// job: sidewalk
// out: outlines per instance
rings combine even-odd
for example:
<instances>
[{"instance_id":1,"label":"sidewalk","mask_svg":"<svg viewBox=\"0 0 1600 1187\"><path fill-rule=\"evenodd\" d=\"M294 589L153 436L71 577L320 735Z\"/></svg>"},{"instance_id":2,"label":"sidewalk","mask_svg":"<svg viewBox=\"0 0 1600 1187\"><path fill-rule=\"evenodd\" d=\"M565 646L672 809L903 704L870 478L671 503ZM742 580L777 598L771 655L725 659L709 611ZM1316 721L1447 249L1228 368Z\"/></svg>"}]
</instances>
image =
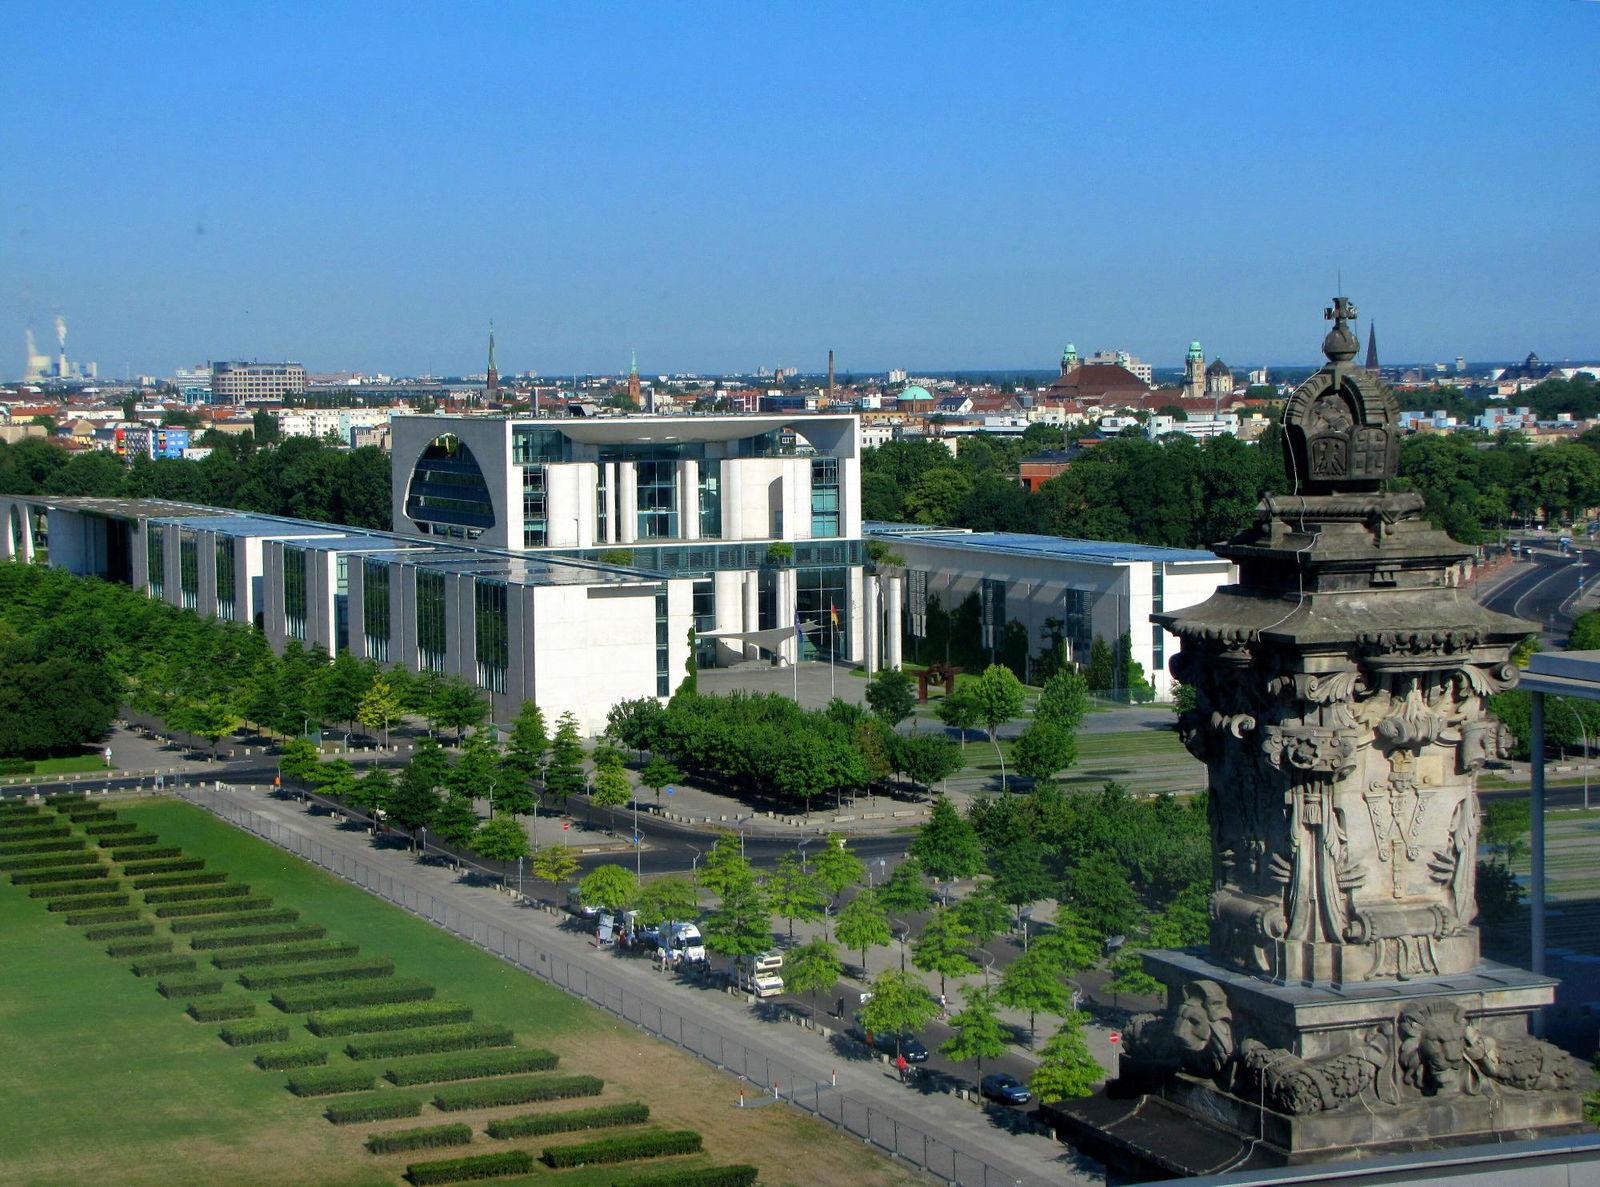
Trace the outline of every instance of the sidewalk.
<instances>
[{"instance_id":1,"label":"sidewalk","mask_svg":"<svg viewBox=\"0 0 1600 1187\"><path fill-rule=\"evenodd\" d=\"M448 867L419 864L407 852L372 847L363 833L341 830L329 815L309 815L297 804L259 792L227 788L185 797L218 812L253 812L270 824L271 840L298 853L313 845L321 861L362 886L414 887L443 906L436 912L417 911L446 922L491 950L516 954L515 961L552 978L558 960L568 970L564 984L576 985L572 974L615 987L640 1005L631 1009L620 995L615 1013L671 1037L671 1029L648 1024L670 1016L679 1018L679 1042L702 1051L681 1038L684 1016L718 1035L717 1055L724 1041L743 1048L746 1077L753 1056L763 1085L773 1065L788 1076L790 1098L808 1101L815 1085L818 1113L856 1133L864 1114L874 1142L916 1162L914 1137L950 1147L955 1155L987 1163L992 1170L977 1177L963 1170L960 1182L993 1184L1100 1183L1096 1168L1053 1139L1033 1134L1010 1134L996 1125L1006 1114L992 1114L948 1095L910 1095L877 1063L851 1057L814 1030L762 1021L744 999L663 977L650 963L623 959L594 948L588 936L561 928L559 919L487 888L464 885ZM884 1135L892 1124L894 1146ZM350 870L367 871L358 879Z\"/></svg>"}]
</instances>

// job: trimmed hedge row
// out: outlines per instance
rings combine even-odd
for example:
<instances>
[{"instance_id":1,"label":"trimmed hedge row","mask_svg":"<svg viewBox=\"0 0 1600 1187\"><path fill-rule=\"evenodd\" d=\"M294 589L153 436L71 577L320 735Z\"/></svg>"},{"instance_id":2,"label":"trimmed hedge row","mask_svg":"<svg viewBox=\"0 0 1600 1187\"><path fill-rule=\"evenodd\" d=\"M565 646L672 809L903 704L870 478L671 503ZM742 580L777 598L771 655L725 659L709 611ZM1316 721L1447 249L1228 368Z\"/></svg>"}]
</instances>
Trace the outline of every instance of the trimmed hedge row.
<instances>
[{"instance_id":1,"label":"trimmed hedge row","mask_svg":"<svg viewBox=\"0 0 1600 1187\"><path fill-rule=\"evenodd\" d=\"M437 1089L432 1099L435 1107L443 1111L456 1111L597 1095L603 1090L604 1081L591 1076L565 1076L561 1077L532 1077L463 1084Z\"/></svg>"},{"instance_id":2,"label":"trimmed hedge row","mask_svg":"<svg viewBox=\"0 0 1600 1187\"><path fill-rule=\"evenodd\" d=\"M62 853L86 850L87 842L84 838L69 837L62 839L53 839L0 844L0 857L5 857L52 853Z\"/></svg>"},{"instance_id":3,"label":"trimmed hedge row","mask_svg":"<svg viewBox=\"0 0 1600 1187\"><path fill-rule=\"evenodd\" d=\"M235 1047L247 1046L286 1041L289 1035L288 1025L281 1023L267 1023L247 1026L225 1026L220 1029L219 1036L227 1045Z\"/></svg>"},{"instance_id":4,"label":"trimmed hedge row","mask_svg":"<svg viewBox=\"0 0 1600 1187\"><path fill-rule=\"evenodd\" d=\"M423 1098L387 1091L368 1097L351 1098L329 1106L323 1114L329 1122L336 1125L418 1116L424 1104Z\"/></svg>"},{"instance_id":5,"label":"trimmed hedge row","mask_svg":"<svg viewBox=\"0 0 1600 1187\"><path fill-rule=\"evenodd\" d=\"M133 883L134 889L143 890L179 886L224 883L229 875L222 872L205 872L142 877L136 878Z\"/></svg>"},{"instance_id":6,"label":"trimmed hedge row","mask_svg":"<svg viewBox=\"0 0 1600 1187\"><path fill-rule=\"evenodd\" d=\"M159 918L181 918L194 916L226 914L270 908L274 901L266 897L257 897L168 904L154 907L154 913Z\"/></svg>"},{"instance_id":7,"label":"trimmed hedge row","mask_svg":"<svg viewBox=\"0 0 1600 1187\"><path fill-rule=\"evenodd\" d=\"M70 926L89 926L134 921L142 918L139 908L130 906L121 908L99 909L68 914L65 922Z\"/></svg>"},{"instance_id":8,"label":"trimmed hedge row","mask_svg":"<svg viewBox=\"0 0 1600 1187\"><path fill-rule=\"evenodd\" d=\"M309 1045L289 1045L258 1053L254 1059L255 1066L263 1070L287 1070L326 1065L329 1053L324 1047Z\"/></svg>"},{"instance_id":9,"label":"trimmed hedge row","mask_svg":"<svg viewBox=\"0 0 1600 1187\"><path fill-rule=\"evenodd\" d=\"M529 1173L534 1167L533 1155L525 1151L505 1151L496 1153L472 1156L463 1158L414 1163L407 1166L406 1175L414 1185L441 1184Z\"/></svg>"},{"instance_id":10,"label":"trimmed hedge row","mask_svg":"<svg viewBox=\"0 0 1600 1187\"><path fill-rule=\"evenodd\" d=\"M186 981L158 982L158 991L167 999L205 997L215 996L222 992L223 984L222 979L195 979Z\"/></svg>"},{"instance_id":11,"label":"trimmed hedge row","mask_svg":"<svg viewBox=\"0 0 1600 1187\"><path fill-rule=\"evenodd\" d=\"M214 966L220 969L231 969L296 963L303 961L341 959L358 954L360 948L356 944L330 940L298 945L275 945L211 957Z\"/></svg>"},{"instance_id":12,"label":"trimmed hedge row","mask_svg":"<svg viewBox=\"0 0 1600 1187\"><path fill-rule=\"evenodd\" d=\"M196 1022L220 1022L253 1017L257 1011L256 1003L247 999L230 1000L204 1003L190 1002L186 1011Z\"/></svg>"},{"instance_id":13,"label":"trimmed hedge row","mask_svg":"<svg viewBox=\"0 0 1600 1187\"><path fill-rule=\"evenodd\" d=\"M47 904L47 911L70 911L129 906L131 900L127 893L105 894L83 895L53 900Z\"/></svg>"},{"instance_id":14,"label":"trimmed hedge row","mask_svg":"<svg viewBox=\"0 0 1600 1187\"><path fill-rule=\"evenodd\" d=\"M79 852L10 857L0 860L0 871L30 870L57 867L66 867L98 863L100 855L94 852L83 851Z\"/></svg>"},{"instance_id":15,"label":"trimmed hedge row","mask_svg":"<svg viewBox=\"0 0 1600 1187\"><path fill-rule=\"evenodd\" d=\"M349 1042L343 1050L352 1060L364 1060L408 1055L437 1054L444 1052L510 1046L515 1040L510 1027L486 1023L467 1023L421 1029L394 1035L385 1035Z\"/></svg>"},{"instance_id":16,"label":"trimmed hedge row","mask_svg":"<svg viewBox=\"0 0 1600 1187\"><path fill-rule=\"evenodd\" d=\"M131 922L90 928L84 933L84 938L89 941L98 941L112 939L150 936L154 934L155 927L153 923L143 922Z\"/></svg>"},{"instance_id":17,"label":"trimmed hedge row","mask_svg":"<svg viewBox=\"0 0 1600 1187\"><path fill-rule=\"evenodd\" d=\"M366 1143L367 1149L375 1155L466 1144L470 1141L472 1133L471 1127L461 1122L441 1125L422 1127L370 1135Z\"/></svg>"},{"instance_id":18,"label":"trimmed hedge row","mask_svg":"<svg viewBox=\"0 0 1600 1187\"><path fill-rule=\"evenodd\" d=\"M108 957L132 957L171 952L174 946L174 941L170 939L152 939L113 944L109 945L106 950Z\"/></svg>"},{"instance_id":19,"label":"trimmed hedge row","mask_svg":"<svg viewBox=\"0 0 1600 1187\"><path fill-rule=\"evenodd\" d=\"M398 979L391 981L370 980L319 986L289 987L275 991L268 997L271 1004L285 1013L305 1013L381 1005L427 1002L432 999L436 991L432 984L412 979Z\"/></svg>"},{"instance_id":20,"label":"trimmed hedge row","mask_svg":"<svg viewBox=\"0 0 1600 1187\"><path fill-rule=\"evenodd\" d=\"M299 919L299 911L290 907L266 911L256 911L174 920L170 926L174 934L180 934L255 927L263 925L291 923Z\"/></svg>"},{"instance_id":21,"label":"trimmed hedge row","mask_svg":"<svg viewBox=\"0 0 1600 1187\"><path fill-rule=\"evenodd\" d=\"M381 978L392 976L395 967L394 962L386 958L367 958L360 961L333 962L317 965L270 969L266 971L240 973L239 982L250 989L270 989L327 982Z\"/></svg>"},{"instance_id":22,"label":"trimmed hedge row","mask_svg":"<svg viewBox=\"0 0 1600 1187\"><path fill-rule=\"evenodd\" d=\"M153 860L181 856L183 850L177 846L158 846L142 847L121 847L108 850L108 855L112 861L122 864L134 861Z\"/></svg>"},{"instance_id":23,"label":"trimmed hedge row","mask_svg":"<svg viewBox=\"0 0 1600 1187\"><path fill-rule=\"evenodd\" d=\"M198 858L146 860L125 863L124 868L129 876L176 873L202 870L206 863L204 859Z\"/></svg>"},{"instance_id":24,"label":"trimmed hedge row","mask_svg":"<svg viewBox=\"0 0 1600 1187\"><path fill-rule=\"evenodd\" d=\"M136 822L114 821L87 825L83 831L88 835L98 837L111 837L117 834L137 833L139 826ZM103 840L96 843L103 845L118 843L118 841Z\"/></svg>"},{"instance_id":25,"label":"trimmed hedge row","mask_svg":"<svg viewBox=\"0 0 1600 1187\"><path fill-rule=\"evenodd\" d=\"M247 884L237 883L236 884L188 887L181 887L176 889L145 892L144 897L146 904L158 904L177 903L208 899L221 899L241 897L249 894L250 889Z\"/></svg>"},{"instance_id":26,"label":"trimmed hedge row","mask_svg":"<svg viewBox=\"0 0 1600 1187\"><path fill-rule=\"evenodd\" d=\"M306 1020L307 1030L320 1037L409 1029L415 1027L448 1023L471 1022L473 1012L471 1008L447 1001L432 1001L420 1003L381 1005L361 1008L331 1010L314 1013Z\"/></svg>"},{"instance_id":27,"label":"trimmed hedge row","mask_svg":"<svg viewBox=\"0 0 1600 1187\"><path fill-rule=\"evenodd\" d=\"M649 1106L638 1101L564 1111L526 1114L490 1120L485 1131L489 1137L501 1139L560 1133L644 1123L650 1118Z\"/></svg>"},{"instance_id":28,"label":"trimmed hedge row","mask_svg":"<svg viewBox=\"0 0 1600 1187\"><path fill-rule=\"evenodd\" d=\"M71 836L72 832L70 825L62 825L52 820L41 820L35 823L0 828L0 843L8 844Z\"/></svg>"},{"instance_id":29,"label":"trimmed hedge row","mask_svg":"<svg viewBox=\"0 0 1600 1187\"><path fill-rule=\"evenodd\" d=\"M368 1090L375 1088L376 1078L370 1070L355 1068L334 1068L321 1071L310 1071L291 1077L285 1085L292 1094L303 1097L326 1095Z\"/></svg>"},{"instance_id":30,"label":"trimmed hedge row","mask_svg":"<svg viewBox=\"0 0 1600 1187\"><path fill-rule=\"evenodd\" d=\"M53 883L42 886L29 887L29 897L35 899L51 899L98 894L120 891L122 887L119 880L88 880L65 883Z\"/></svg>"},{"instance_id":31,"label":"trimmed hedge row","mask_svg":"<svg viewBox=\"0 0 1600 1187\"><path fill-rule=\"evenodd\" d=\"M747 1164L734 1164L726 1166L671 1170L640 1175L612 1181L612 1187L751 1187L756 1183L759 1171L757 1167Z\"/></svg>"},{"instance_id":32,"label":"trimmed hedge row","mask_svg":"<svg viewBox=\"0 0 1600 1187\"><path fill-rule=\"evenodd\" d=\"M704 1144L701 1135L694 1130L675 1130L617 1136L557 1147L547 1147L542 1152L542 1160L553 1169L600 1163L608 1163L698 1152Z\"/></svg>"},{"instance_id":33,"label":"trimmed hedge row","mask_svg":"<svg viewBox=\"0 0 1600 1187\"><path fill-rule=\"evenodd\" d=\"M207 950L229 948L241 948L266 944L291 942L320 939L326 935L326 928L319 925L299 925L294 927L274 929L255 932L239 931L197 936L189 942L195 950Z\"/></svg>"},{"instance_id":34,"label":"trimmed hedge row","mask_svg":"<svg viewBox=\"0 0 1600 1187\"><path fill-rule=\"evenodd\" d=\"M11 875L12 885L37 885L99 880L109 878L111 870L109 866L97 864L87 864L60 868L18 872Z\"/></svg>"},{"instance_id":35,"label":"trimmed hedge row","mask_svg":"<svg viewBox=\"0 0 1600 1187\"><path fill-rule=\"evenodd\" d=\"M409 1064L390 1066L384 1073L385 1078L397 1086L408 1086L518 1073L553 1070L557 1065L557 1055L543 1049L508 1049L476 1052L467 1052L415 1061Z\"/></svg>"},{"instance_id":36,"label":"trimmed hedge row","mask_svg":"<svg viewBox=\"0 0 1600 1187\"><path fill-rule=\"evenodd\" d=\"M173 954L167 954L133 962L131 969L135 976L142 977L182 972L195 972L197 963L196 959L192 956Z\"/></svg>"}]
</instances>

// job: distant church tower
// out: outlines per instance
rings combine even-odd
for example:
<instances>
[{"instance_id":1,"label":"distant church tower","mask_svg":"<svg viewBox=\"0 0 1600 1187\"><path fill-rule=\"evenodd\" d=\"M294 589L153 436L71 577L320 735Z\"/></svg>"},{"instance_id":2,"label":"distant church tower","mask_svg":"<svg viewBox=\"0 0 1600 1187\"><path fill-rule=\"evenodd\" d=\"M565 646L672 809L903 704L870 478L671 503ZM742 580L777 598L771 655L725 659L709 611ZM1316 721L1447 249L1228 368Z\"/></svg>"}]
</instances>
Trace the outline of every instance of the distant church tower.
<instances>
[{"instance_id":1,"label":"distant church tower","mask_svg":"<svg viewBox=\"0 0 1600 1187\"><path fill-rule=\"evenodd\" d=\"M1079 366L1079 357L1074 344L1070 343L1064 348L1060 365L1060 374L1064 377Z\"/></svg>"},{"instance_id":2,"label":"distant church tower","mask_svg":"<svg viewBox=\"0 0 1600 1187\"><path fill-rule=\"evenodd\" d=\"M651 407L644 409L641 397L641 387L638 375L636 356L636 351L631 355L630 372L627 391L629 399L635 407L639 407L648 412L654 412L654 392L652 388Z\"/></svg>"},{"instance_id":3,"label":"distant church tower","mask_svg":"<svg viewBox=\"0 0 1600 1187\"><path fill-rule=\"evenodd\" d=\"M1204 355L1199 340L1191 341L1186 358L1183 388L1183 399L1197 399L1203 397L1205 389L1205 373L1206 367Z\"/></svg>"},{"instance_id":4,"label":"distant church tower","mask_svg":"<svg viewBox=\"0 0 1600 1187\"><path fill-rule=\"evenodd\" d=\"M1375 334L1375 322L1369 322L1369 335L1365 363L1365 369L1375 376L1379 370L1379 362Z\"/></svg>"},{"instance_id":5,"label":"distant church tower","mask_svg":"<svg viewBox=\"0 0 1600 1187\"><path fill-rule=\"evenodd\" d=\"M496 362L493 324L491 319L489 327L488 359L486 373L485 402L492 402L497 399L499 387L499 377Z\"/></svg>"},{"instance_id":6,"label":"distant church tower","mask_svg":"<svg viewBox=\"0 0 1600 1187\"><path fill-rule=\"evenodd\" d=\"M835 361L834 352L831 348L828 353L827 368L827 386L826 393L827 403L831 408L835 395Z\"/></svg>"}]
</instances>

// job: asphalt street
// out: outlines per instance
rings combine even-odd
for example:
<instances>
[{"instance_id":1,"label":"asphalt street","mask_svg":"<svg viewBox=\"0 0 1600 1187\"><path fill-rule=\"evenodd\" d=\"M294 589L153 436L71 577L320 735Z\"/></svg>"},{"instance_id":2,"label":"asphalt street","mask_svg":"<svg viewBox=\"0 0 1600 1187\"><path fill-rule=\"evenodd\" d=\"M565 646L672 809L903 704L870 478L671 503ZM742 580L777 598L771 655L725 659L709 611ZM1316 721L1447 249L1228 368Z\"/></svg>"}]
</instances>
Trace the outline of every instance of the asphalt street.
<instances>
[{"instance_id":1,"label":"asphalt street","mask_svg":"<svg viewBox=\"0 0 1600 1187\"><path fill-rule=\"evenodd\" d=\"M1528 561L1518 563L1504 579L1480 600L1491 609L1536 623L1546 646L1562 646L1571 627L1579 595L1600 575L1600 548L1577 548L1573 554L1563 554L1553 549L1536 551Z\"/></svg>"}]
</instances>

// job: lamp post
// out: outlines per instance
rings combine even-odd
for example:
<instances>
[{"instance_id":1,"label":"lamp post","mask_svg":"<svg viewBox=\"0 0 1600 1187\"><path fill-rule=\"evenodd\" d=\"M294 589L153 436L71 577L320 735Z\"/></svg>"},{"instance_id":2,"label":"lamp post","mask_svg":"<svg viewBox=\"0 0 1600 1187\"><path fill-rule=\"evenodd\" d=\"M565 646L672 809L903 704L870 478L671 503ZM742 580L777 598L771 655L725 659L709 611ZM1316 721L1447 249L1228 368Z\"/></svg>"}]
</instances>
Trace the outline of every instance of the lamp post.
<instances>
[{"instance_id":1,"label":"lamp post","mask_svg":"<svg viewBox=\"0 0 1600 1187\"><path fill-rule=\"evenodd\" d=\"M636 881L642 878L642 839L639 832L638 821L638 804L637 787L634 786L632 799L633 817L633 833L632 838L636 853Z\"/></svg>"},{"instance_id":2,"label":"lamp post","mask_svg":"<svg viewBox=\"0 0 1600 1187\"><path fill-rule=\"evenodd\" d=\"M1562 699L1558 702L1567 707L1574 717L1579 729L1581 743L1583 747L1583 806L1586 811L1590 808L1589 785L1589 741L1582 717L1570 700Z\"/></svg>"},{"instance_id":3,"label":"lamp post","mask_svg":"<svg viewBox=\"0 0 1600 1187\"><path fill-rule=\"evenodd\" d=\"M419 833L421 850L421 855L425 857L426 849L426 836L427 830L426 826L419 826Z\"/></svg>"},{"instance_id":4,"label":"lamp post","mask_svg":"<svg viewBox=\"0 0 1600 1187\"><path fill-rule=\"evenodd\" d=\"M523 872L524 856L519 856L517 860L517 894L519 901L523 895Z\"/></svg>"},{"instance_id":5,"label":"lamp post","mask_svg":"<svg viewBox=\"0 0 1600 1187\"><path fill-rule=\"evenodd\" d=\"M798 852L802 871L803 874L807 872L805 846L816 838L807 838L800 840L796 847Z\"/></svg>"},{"instance_id":6,"label":"lamp post","mask_svg":"<svg viewBox=\"0 0 1600 1187\"><path fill-rule=\"evenodd\" d=\"M691 869L691 877L697 876L697 869L699 857L703 854L701 851L691 845L690 847L693 854Z\"/></svg>"},{"instance_id":7,"label":"lamp post","mask_svg":"<svg viewBox=\"0 0 1600 1187\"><path fill-rule=\"evenodd\" d=\"M897 936L900 946L900 970L903 974L906 970L906 942L909 935L909 924L905 921L897 918L892 921L899 926Z\"/></svg>"}]
</instances>

